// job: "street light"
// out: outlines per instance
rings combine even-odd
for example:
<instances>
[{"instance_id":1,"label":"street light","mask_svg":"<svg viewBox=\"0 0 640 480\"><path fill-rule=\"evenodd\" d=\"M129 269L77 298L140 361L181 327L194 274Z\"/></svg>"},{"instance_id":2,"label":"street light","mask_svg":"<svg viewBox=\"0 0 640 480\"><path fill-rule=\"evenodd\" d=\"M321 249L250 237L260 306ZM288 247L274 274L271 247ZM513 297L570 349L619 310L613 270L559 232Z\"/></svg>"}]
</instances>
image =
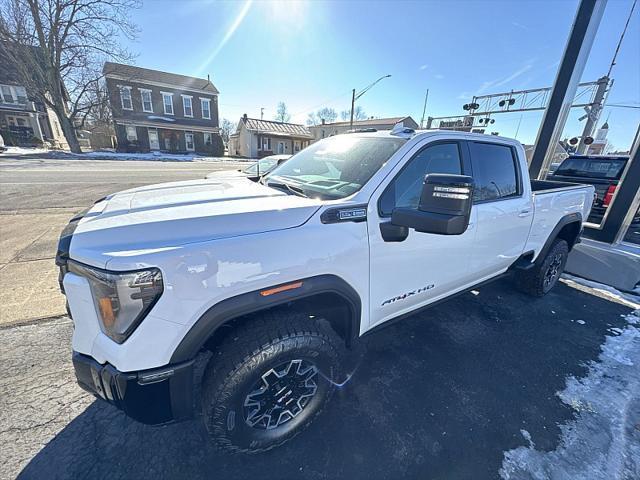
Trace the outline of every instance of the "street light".
<instances>
[{"instance_id":1,"label":"street light","mask_svg":"<svg viewBox=\"0 0 640 480\"><path fill-rule=\"evenodd\" d=\"M350 129L353 129L353 121L355 101L365 94L366 92L383 79L391 77L390 74L381 77L372 83L357 94L355 89L352 90L352 101L351 106L350 125Z\"/></svg>"}]
</instances>

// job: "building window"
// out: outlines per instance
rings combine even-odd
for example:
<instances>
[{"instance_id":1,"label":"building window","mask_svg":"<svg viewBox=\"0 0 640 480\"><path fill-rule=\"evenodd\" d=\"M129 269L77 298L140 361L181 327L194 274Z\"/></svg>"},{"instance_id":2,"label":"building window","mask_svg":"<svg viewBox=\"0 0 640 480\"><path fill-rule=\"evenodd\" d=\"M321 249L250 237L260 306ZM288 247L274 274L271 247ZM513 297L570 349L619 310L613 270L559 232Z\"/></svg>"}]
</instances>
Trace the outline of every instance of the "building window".
<instances>
[{"instance_id":1,"label":"building window","mask_svg":"<svg viewBox=\"0 0 640 480\"><path fill-rule=\"evenodd\" d=\"M126 137L128 141L133 142L138 140L136 126L132 126L128 125L130 126L126 126Z\"/></svg>"},{"instance_id":2,"label":"building window","mask_svg":"<svg viewBox=\"0 0 640 480\"><path fill-rule=\"evenodd\" d=\"M142 104L142 108L144 112L153 113L153 109L152 100L151 90L145 89L140 89L141 95Z\"/></svg>"},{"instance_id":3,"label":"building window","mask_svg":"<svg viewBox=\"0 0 640 480\"><path fill-rule=\"evenodd\" d=\"M0 85L0 102L10 104L19 104L23 105L27 103L26 89L20 86Z\"/></svg>"},{"instance_id":4,"label":"building window","mask_svg":"<svg viewBox=\"0 0 640 480\"><path fill-rule=\"evenodd\" d=\"M185 132L185 138L186 150L189 151L194 151L195 149L194 138L194 134L191 132Z\"/></svg>"},{"instance_id":5,"label":"building window","mask_svg":"<svg viewBox=\"0 0 640 480\"><path fill-rule=\"evenodd\" d=\"M208 132L205 132L204 135L204 141L205 145L210 146L212 143L212 134Z\"/></svg>"},{"instance_id":6,"label":"building window","mask_svg":"<svg viewBox=\"0 0 640 480\"><path fill-rule=\"evenodd\" d=\"M202 118L205 119L211 119L210 100L211 99L200 98L201 102Z\"/></svg>"},{"instance_id":7,"label":"building window","mask_svg":"<svg viewBox=\"0 0 640 480\"><path fill-rule=\"evenodd\" d=\"M120 86L121 105L123 110L133 110L132 100L131 93L131 87L127 86Z\"/></svg>"},{"instance_id":8,"label":"building window","mask_svg":"<svg viewBox=\"0 0 640 480\"><path fill-rule=\"evenodd\" d=\"M182 95L183 107L184 116L187 117L193 117L193 113L192 98L191 96Z\"/></svg>"},{"instance_id":9,"label":"building window","mask_svg":"<svg viewBox=\"0 0 640 480\"><path fill-rule=\"evenodd\" d=\"M173 102L173 95L172 93L162 92L164 111L165 114L170 115L174 115Z\"/></svg>"},{"instance_id":10,"label":"building window","mask_svg":"<svg viewBox=\"0 0 640 480\"><path fill-rule=\"evenodd\" d=\"M263 138L263 145L262 150L265 150L270 151L271 149L271 138Z\"/></svg>"}]
</instances>

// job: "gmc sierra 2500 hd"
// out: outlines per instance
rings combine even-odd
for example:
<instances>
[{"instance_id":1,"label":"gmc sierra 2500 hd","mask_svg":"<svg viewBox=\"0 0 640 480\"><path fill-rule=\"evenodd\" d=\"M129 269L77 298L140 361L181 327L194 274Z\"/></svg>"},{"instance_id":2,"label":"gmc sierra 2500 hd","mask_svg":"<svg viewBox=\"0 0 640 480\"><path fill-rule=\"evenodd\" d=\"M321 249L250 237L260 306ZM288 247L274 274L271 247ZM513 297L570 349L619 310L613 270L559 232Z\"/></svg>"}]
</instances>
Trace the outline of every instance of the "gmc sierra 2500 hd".
<instances>
[{"instance_id":1,"label":"gmc sierra 2500 hd","mask_svg":"<svg viewBox=\"0 0 640 480\"><path fill-rule=\"evenodd\" d=\"M162 424L201 415L214 441L225 450L251 452L269 449L291 438L316 416L330 397L335 382L342 382L341 357L362 335L390 321L510 272L523 290L540 297L555 285L588 215L595 195L593 186L529 180L523 147L516 141L500 137L444 131L417 132L399 127L392 131L342 134L312 144L258 182L240 178L188 181L142 187L109 195L75 218L62 233L56 258L73 325L73 361L79 385L143 423Z\"/></svg>"}]
</instances>

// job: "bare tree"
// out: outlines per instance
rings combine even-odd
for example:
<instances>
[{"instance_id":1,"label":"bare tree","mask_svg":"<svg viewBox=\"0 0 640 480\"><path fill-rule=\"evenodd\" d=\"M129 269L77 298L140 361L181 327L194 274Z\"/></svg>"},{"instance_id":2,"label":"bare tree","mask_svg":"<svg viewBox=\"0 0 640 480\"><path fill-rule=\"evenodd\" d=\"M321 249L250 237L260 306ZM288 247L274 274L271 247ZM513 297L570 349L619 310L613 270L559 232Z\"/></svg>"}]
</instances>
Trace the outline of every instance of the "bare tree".
<instances>
[{"instance_id":1,"label":"bare tree","mask_svg":"<svg viewBox=\"0 0 640 480\"><path fill-rule=\"evenodd\" d=\"M320 123L317 116L315 112L310 112L312 113L309 113L307 118L306 123L309 126L314 126L319 124L317 123Z\"/></svg>"},{"instance_id":2,"label":"bare tree","mask_svg":"<svg viewBox=\"0 0 640 480\"><path fill-rule=\"evenodd\" d=\"M79 118L76 122L76 126L91 131L95 129L103 129L112 124L112 113L109 102L109 97L105 82L101 81L91 82L87 89L86 99L81 110L79 112Z\"/></svg>"},{"instance_id":3,"label":"bare tree","mask_svg":"<svg viewBox=\"0 0 640 480\"><path fill-rule=\"evenodd\" d=\"M236 129L236 124L225 118L223 118L220 126L221 136L226 145L229 141L230 136Z\"/></svg>"},{"instance_id":4,"label":"bare tree","mask_svg":"<svg viewBox=\"0 0 640 480\"><path fill-rule=\"evenodd\" d=\"M278 104L276 112L275 120L281 122L287 122L290 120L291 116L288 112L286 105L282 100Z\"/></svg>"},{"instance_id":5,"label":"bare tree","mask_svg":"<svg viewBox=\"0 0 640 480\"><path fill-rule=\"evenodd\" d=\"M337 119L338 115L334 109L329 107L325 107L315 112L308 114L307 125L312 126L320 124L324 120L325 123L332 123Z\"/></svg>"},{"instance_id":6,"label":"bare tree","mask_svg":"<svg viewBox=\"0 0 640 480\"><path fill-rule=\"evenodd\" d=\"M82 125L96 108L101 112L106 98L100 91L101 70L105 59L121 62L129 62L132 58L131 54L117 43L121 37L132 39L137 35L137 28L131 21L131 10L140 6L139 0L5 0L0 5L0 42L8 60L16 70L21 83L41 101L52 109L58 117L66 140L73 152L81 152L75 133L74 123Z\"/></svg>"},{"instance_id":7,"label":"bare tree","mask_svg":"<svg viewBox=\"0 0 640 480\"><path fill-rule=\"evenodd\" d=\"M354 110L354 116L353 114L354 121L358 121L368 119L367 115L364 110L361 106L356 106Z\"/></svg>"},{"instance_id":8,"label":"bare tree","mask_svg":"<svg viewBox=\"0 0 640 480\"><path fill-rule=\"evenodd\" d=\"M368 117L364 110L361 106L356 106L354 110L354 115L353 117L354 121L358 121L367 119ZM344 110L340 112L340 116L342 121L350 121L351 110Z\"/></svg>"}]
</instances>

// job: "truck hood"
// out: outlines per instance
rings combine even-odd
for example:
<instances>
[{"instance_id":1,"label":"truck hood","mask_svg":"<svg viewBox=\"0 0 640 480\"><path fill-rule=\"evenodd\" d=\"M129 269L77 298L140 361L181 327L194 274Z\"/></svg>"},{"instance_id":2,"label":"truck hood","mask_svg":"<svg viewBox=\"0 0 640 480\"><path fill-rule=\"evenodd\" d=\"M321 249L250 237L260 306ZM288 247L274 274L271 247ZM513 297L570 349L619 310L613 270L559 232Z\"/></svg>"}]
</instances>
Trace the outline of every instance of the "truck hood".
<instances>
[{"instance_id":1,"label":"truck hood","mask_svg":"<svg viewBox=\"0 0 640 480\"><path fill-rule=\"evenodd\" d=\"M96 203L77 224L70 242L69 256L77 261L104 268L109 261L118 256L131 256L193 243L297 227L305 223L320 207L321 201L290 195L244 178L184 181L153 185L128 190L111 195Z\"/></svg>"}]
</instances>

